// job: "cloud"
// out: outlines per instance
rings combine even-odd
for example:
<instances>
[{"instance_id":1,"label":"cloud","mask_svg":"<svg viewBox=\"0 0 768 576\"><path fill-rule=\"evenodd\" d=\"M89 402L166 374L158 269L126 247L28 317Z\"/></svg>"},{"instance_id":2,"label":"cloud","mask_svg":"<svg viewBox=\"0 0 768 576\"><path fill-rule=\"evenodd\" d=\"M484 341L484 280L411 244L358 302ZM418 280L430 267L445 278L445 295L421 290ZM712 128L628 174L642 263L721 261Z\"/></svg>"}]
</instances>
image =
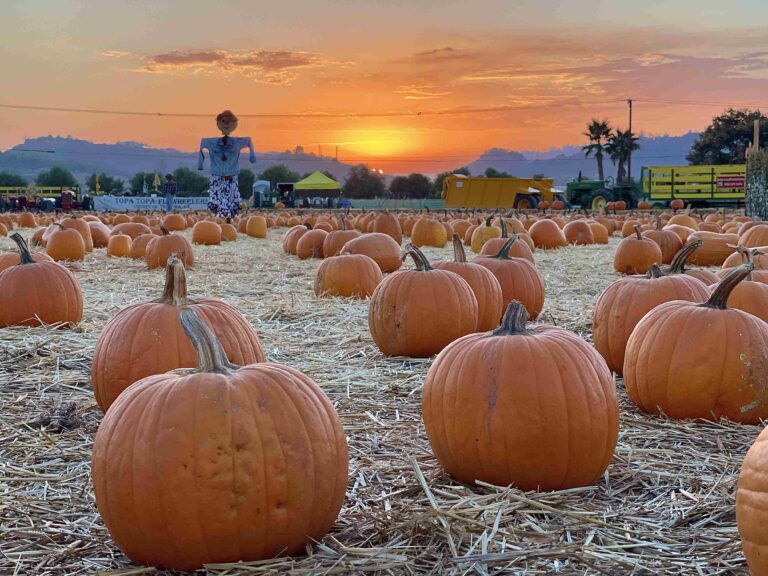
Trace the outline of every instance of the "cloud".
<instances>
[{"instance_id":1,"label":"cloud","mask_svg":"<svg viewBox=\"0 0 768 576\"><path fill-rule=\"evenodd\" d=\"M474 54L448 46L419 52L414 54L408 59L409 61L424 64L437 64L450 62L465 61L470 60L474 58Z\"/></svg>"},{"instance_id":2,"label":"cloud","mask_svg":"<svg viewBox=\"0 0 768 576\"><path fill-rule=\"evenodd\" d=\"M119 58L127 56L131 53L126 51L112 50L99 51L99 55L104 57L111 58Z\"/></svg>"},{"instance_id":3,"label":"cloud","mask_svg":"<svg viewBox=\"0 0 768 576\"><path fill-rule=\"evenodd\" d=\"M289 84L297 78L299 69L322 67L331 62L316 53L282 50L250 50L238 51L216 50L191 50L169 52L146 56L140 70L146 72L171 74L186 73L195 73L230 75L235 74L245 75L257 82L273 84Z\"/></svg>"},{"instance_id":4,"label":"cloud","mask_svg":"<svg viewBox=\"0 0 768 576\"><path fill-rule=\"evenodd\" d=\"M395 93L404 95L404 100L423 100L440 98L454 94L450 91L442 91L436 90L435 86L430 84L426 84L424 85L409 85L401 86L395 90Z\"/></svg>"}]
</instances>

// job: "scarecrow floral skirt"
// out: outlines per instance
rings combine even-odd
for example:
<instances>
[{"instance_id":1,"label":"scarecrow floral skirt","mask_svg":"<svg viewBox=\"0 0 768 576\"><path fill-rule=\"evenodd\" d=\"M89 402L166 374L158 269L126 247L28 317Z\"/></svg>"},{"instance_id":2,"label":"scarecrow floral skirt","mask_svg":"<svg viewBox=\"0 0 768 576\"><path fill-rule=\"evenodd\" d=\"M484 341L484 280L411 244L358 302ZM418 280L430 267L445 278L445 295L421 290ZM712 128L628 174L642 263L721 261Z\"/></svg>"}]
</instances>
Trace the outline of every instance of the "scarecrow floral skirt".
<instances>
[{"instance_id":1,"label":"scarecrow floral skirt","mask_svg":"<svg viewBox=\"0 0 768 576\"><path fill-rule=\"evenodd\" d=\"M241 207L241 198L238 186L238 180L236 176L229 177L223 176L211 176L209 192L209 197L208 208L214 215L226 218L231 218L235 216Z\"/></svg>"}]
</instances>

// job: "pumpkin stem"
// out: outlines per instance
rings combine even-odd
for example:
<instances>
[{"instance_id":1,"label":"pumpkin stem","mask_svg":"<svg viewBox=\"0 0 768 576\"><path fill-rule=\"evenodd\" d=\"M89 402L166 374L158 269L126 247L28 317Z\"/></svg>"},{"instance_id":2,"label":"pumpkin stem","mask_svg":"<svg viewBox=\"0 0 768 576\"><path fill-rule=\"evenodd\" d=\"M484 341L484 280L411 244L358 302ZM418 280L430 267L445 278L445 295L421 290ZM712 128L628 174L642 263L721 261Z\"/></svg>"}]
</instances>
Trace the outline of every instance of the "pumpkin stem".
<instances>
[{"instance_id":1,"label":"pumpkin stem","mask_svg":"<svg viewBox=\"0 0 768 576\"><path fill-rule=\"evenodd\" d=\"M163 303L172 304L176 306L181 306L188 303L186 273L183 262L177 257L176 253L172 253L168 259L166 267L166 277L163 295L159 301Z\"/></svg>"},{"instance_id":2,"label":"pumpkin stem","mask_svg":"<svg viewBox=\"0 0 768 576\"><path fill-rule=\"evenodd\" d=\"M661 216L657 216L656 225L656 229L657 231L661 231L663 229Z\"/></svg>"},{"instance_id":3,"label":"pumpkin stem","mask_svg":"<svg viewBox=\"0 0 768 576\"><path fill-rule=\"evenodd\" d=\"M20 264L30 264L35 262L30 253L27 243L23 237L18 233L15 232L10 235L10 237L17 245L19 250Z\"/></svg>"},{"instance_id":4,"label":"pumpkin stem","mask_svg":"<svg viewBox=\"0 0 768 576\"><path fill-rule=\"evenodd\" d=\"M500 218L500 222L502 234L501 237L503 238L507 238L508 236L507 226L506 223L505 218L501 217Z\"/></svg>"},{"instance_id":5,"label":"pumpkin stem","mask_svg":"<svg viewBox=\"0 0 768 576\"><path fill-rule=\"evenodd\" d=\"M416 266L416 270L421 271L429 271L433 269L424 253L417 247L410 243L408 243L404 248L403 260L408 254L412 257Z\"/></svg>"},{"instance_id":6,"label":"pumpkin stem","mask_svg":"<svg viewBox=\"0 0 768 576\"><path fill-rule=\"evenodd\" d=\"M649 268L646 277L648 279L655 279L660 278L664 276L664 274L658 265L654 263Z\"/></svg>"},{"instance_id":7,"label":"pumpkin stem","mask_svg":"<svg viewBox=\"0 0 768 576\"><path fill-rule=\"evenodd\" d=\"M485 223L486 227L490 227L492 224L493 215L492 215L488 217L487 216Z\"/></svg>"},{"instance_id":8,"label":"pumpkin stem","mask_svg":"<svg viewBox=\"0 0 768 576\"><path fill-rule=\"evenodd\" d=\"M509 251L511 247L515 242L518 238L518 234L513 234L505 243L496 255L490 257L495 259L504 260L511 258L509 255Z\"/></svg>"},{"instance_id":9,"label":"pumpkin stem","mask_svg":"<svg viewBox=\"0 0 768 576\"><path fill-rule=\"evenodd\" d=\"M754 264L748 263L734 268L719 282L708 301L698 306L723 310L727 309L727 301L733 289L751 273L755 268Z\"/></svg>"},{"instance_id":10,"label":"pumpkin stem","mask_svg":"<svg viewBox=\"0 0 768 576\"><path fill-rule=\"evenodd\" d=\"M185 307L180 311L180 321L185 332L195 349L198 361L198 366L193 372L229 374L238 367L229 362L225 352L220 342L211 329L202 321L193 308Z\"/></svg>"},{"instance_id":11,"label":"pumpkin stem","mask_svg":"<svg viewBox=\"0 0 768 576\"><path fill-rule=\"evenodd\" d=\"M343 215L341 218L341 220L340 227L342 231L346 231L347 229L347 224L346 219Z\"/></svg>"},{"instance_id":12,"label":"pumpkin stem","mask_svg":"<svg viewBox=\"0 0 768 576\"><path fill-rule=\"evenodd\" d=\"M313 225L309 222L307 222L304 224L307 229L311 231L313 229Z\"/></svg>"},{"instance_id":13,"label":"pumpkin stem","mask_svg":"<svg viewBox=\"0 0 768 576\"><path fill-rule=\"evenodd\" d=\"M463 244L458 234L454 233L452 237L452 240L454 252L454 261L458 263L467 263L466 254L464 249Z\"/></svg>"},{"instance_id":14,"label":"pumpkin stem","mask_svg":"<svg viewBox=\"0 0 768 576\"><path fill-rule=\"evenodd\" d=\"M511 301L505 312L500 325L491 332L491 336L501 336L514 335L531 334L530 330L526 329L526 325L528 317L528 313L523 304L518 301Z\"/></svg>"},{"instance_id":15,"label":"pumpkin stem","mask_svg":"<svg viewBox=\"0 0 768 576\"><path fill-rule=\"evenodd\" d=\"M641 226L639 225L635 225L634 228L635 233L638 240L642 240L643 238L641 232Z\"/></svg>"},{"instance_id":16,"label":"pumpkin stem","mask_svg":"<svg viewBox=\"0 0 768 576\"><path fill-rule=\"evenodd\" d=\"M164 225L160 224L160 230L161 230L163 235L166 236L167 236L171 234L170 232Z\"/></svg>"},{"instance_id":17,"label":"pumpkin stem","mask_svg":"<svg viewBox=\"0 0 768 576\"><path fill-rule=\"evenodd\" d=\"M685 273L685 265L688 259L696 250L700 248L704 240L698 239L687 243L677 252L666 272L668 275L681 274Z\"/></svg>"}]
</instances>

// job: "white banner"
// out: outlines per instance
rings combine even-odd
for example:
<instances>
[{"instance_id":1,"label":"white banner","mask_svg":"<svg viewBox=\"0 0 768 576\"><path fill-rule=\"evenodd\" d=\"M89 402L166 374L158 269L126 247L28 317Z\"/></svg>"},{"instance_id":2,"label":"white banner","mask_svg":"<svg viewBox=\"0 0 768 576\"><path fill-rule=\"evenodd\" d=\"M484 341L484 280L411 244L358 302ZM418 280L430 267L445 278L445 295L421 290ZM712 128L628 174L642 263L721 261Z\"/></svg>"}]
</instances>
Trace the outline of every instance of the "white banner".
<instances>
[{"instance_id":1,"label":"white banner","mask_svg":"<svg viewBox=\"0 0 768 576\"><path fill-rule=\"evenodd\" d=\"M165 196L147 197L117 196L109 195L93 196L94 209L97 211L144 211L165 210L166 206ZM180 197L178 196L174 198L174 210L180 211L187 210L203 210L207 209L209 197Z\"/></svg>"}]
</instances>

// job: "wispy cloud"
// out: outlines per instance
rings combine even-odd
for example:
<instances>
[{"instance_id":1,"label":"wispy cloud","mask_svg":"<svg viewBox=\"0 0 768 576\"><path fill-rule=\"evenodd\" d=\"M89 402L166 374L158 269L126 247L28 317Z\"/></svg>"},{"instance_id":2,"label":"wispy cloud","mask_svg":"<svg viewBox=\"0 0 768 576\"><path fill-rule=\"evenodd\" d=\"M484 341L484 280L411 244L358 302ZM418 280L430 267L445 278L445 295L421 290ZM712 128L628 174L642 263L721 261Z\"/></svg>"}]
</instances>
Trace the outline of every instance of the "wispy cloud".
<instances>
[{"instance_id":1,"label":"wispy cloud","mask_svg":"<svg viewBox=\"0 0 768 576\"><path fill-rule=\"evenodd\" d=\"M119 58L130 55L130 52L125 51L113 50L106 50L98 53L99 55L104 57L111 58Z\"/></svg>"},{"instance_id":2,"label":"wispy cloud","mask_svg":"<svg viewBox=\"0 0 768 576\"><path fill-rule=\"evenodd\" d=\"M423 84L421 85L409 85L401 86L395 90L395 93L403 95L405 100L424 100L441 98L453 94L451 91L441 91L436 89L434 85L428 84Z\"/></svg>"},{"instance_id":3,"label":"wispy cloud","mask_svg":"<svg viewBox=\"0 0 768 576\"><path fill-rule=\"evenodd\" d=\"M323 67L331 61L318 54L300 51L278 50L250 50L238 51L216 50L177 50L143 57L143 62L139 69L144 72L172 74L185 73L200 74L219 74L223 75L242 74L258 82L273 84L289 84L297 78L299 69Z\"/></svg>"}]
</instances>

